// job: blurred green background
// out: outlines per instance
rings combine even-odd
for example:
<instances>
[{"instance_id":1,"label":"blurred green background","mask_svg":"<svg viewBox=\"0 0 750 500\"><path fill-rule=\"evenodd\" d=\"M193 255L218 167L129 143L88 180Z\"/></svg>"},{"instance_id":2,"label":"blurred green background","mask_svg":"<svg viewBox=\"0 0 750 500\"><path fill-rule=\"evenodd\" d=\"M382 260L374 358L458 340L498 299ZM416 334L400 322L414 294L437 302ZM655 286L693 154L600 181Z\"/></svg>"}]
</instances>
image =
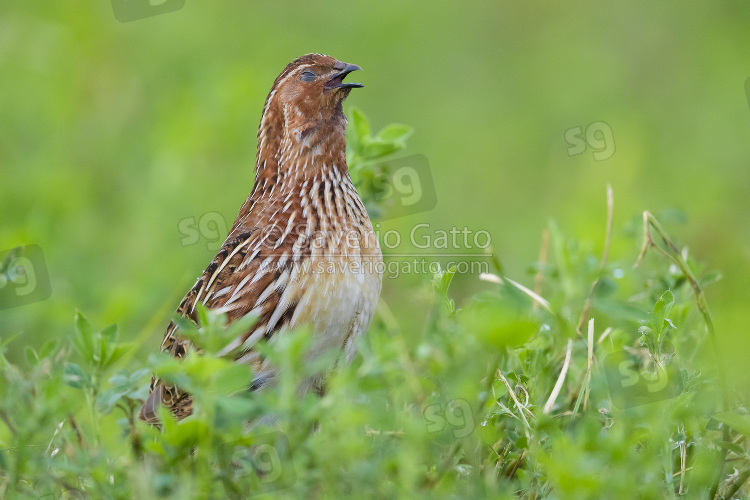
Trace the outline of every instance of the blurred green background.
<instances>
[{"instance_id":1,"label":"blurred green background","mask_svg":"<svg viewBox=\"0 0 750 500\"><path fill-rule=\"evenodd\" d=\"M52 284L52 298L35 304L0 311L0 335L22 334L11 350L69 334L75 309L83 310L97 326L118 322L124 338L141 339L144 353L156 349L168 320L180 299L217 250L204 239L184 247L179 222L218 211L229 226L252 187L257 128L263 103L274 79L289 61L307 52L321 52L366 68L356 79L367 86L347 101L366 112L376 129L394 121L415 127L407 152L427 156L435 183L438 203L433 211L382 222L381 232L395 228L406 234L417 223L429 223L434 229L464 228L488 231L506 274L529 286L532 282L529 267L537 258L542 230L552 216L571 236L587 240L599 253L604 237L606 184L611 183L615 196L615 231L611 259L634 262L639 246L639 216L643 210L684 214L670 219L666 228L699 260L723 272L723 280L706 291L734 383L750 384L745 368L750 346L746 333L750 256L750 111L744 85L750 74L750 6L749 2L647 1L589 1L557 6L541 2L252 2L211 3L188 0L180 11L124 23L116 20L110 2L3 1L0 11L0 251L31 243L43 248ZM383 299L405 330L422 323L425 306L417 292L429 277L409 275L385 280ZM604 120L611 129L615 149L610 158L596 162L593 148L569 157L565 130ZM483 287L476 276L458 276L453 291L459 299Z\"/></svg>"}]
</instances>

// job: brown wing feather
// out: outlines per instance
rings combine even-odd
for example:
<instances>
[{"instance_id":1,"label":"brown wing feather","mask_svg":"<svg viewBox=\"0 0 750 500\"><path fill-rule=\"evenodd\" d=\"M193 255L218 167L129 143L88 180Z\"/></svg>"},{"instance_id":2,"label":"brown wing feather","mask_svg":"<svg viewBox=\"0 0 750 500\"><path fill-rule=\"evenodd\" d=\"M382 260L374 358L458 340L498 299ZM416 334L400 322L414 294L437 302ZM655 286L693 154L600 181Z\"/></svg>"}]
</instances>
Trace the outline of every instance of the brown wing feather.
<instances>
[{"instance_id":1,"label":"brown wing feather","mask_svg":"<svg viewBox=\"0 0 750 500\"><path fill-rule=\"evenodd\" d=\"M228 325L252 312L258 319L257 323L232 343L233 347L240 347L253 332L262 330L261 337L268 338L288 324L294 311L293 307L287 308L279 321L270 326L271 317L279 305L285 282L294 263L292 256L294 244L306 230L303 224L285 236L281 244L277 245L282 234L254 229L250 231L235 230L227 239L218 253L182 301L176 313L196 321L195 310L197 303L202 303L206 308L226 312ZM156 411L161 403L180 418L189 414L192 402L188 395L176 387L154 377L151 382L150 394L139 413L139 419L157 424ZM190 341L180 337L177 325L170 321L160 349L179 359L195 348ZM309 256L309 246L297 244L297 259ZM240 351L239 358L252 352L252 345ZM255 371L259 371L261 359L257 357L252 364ZM280 256L286 256L285 263L279 265Z\"/></svg>"}]
</instances>

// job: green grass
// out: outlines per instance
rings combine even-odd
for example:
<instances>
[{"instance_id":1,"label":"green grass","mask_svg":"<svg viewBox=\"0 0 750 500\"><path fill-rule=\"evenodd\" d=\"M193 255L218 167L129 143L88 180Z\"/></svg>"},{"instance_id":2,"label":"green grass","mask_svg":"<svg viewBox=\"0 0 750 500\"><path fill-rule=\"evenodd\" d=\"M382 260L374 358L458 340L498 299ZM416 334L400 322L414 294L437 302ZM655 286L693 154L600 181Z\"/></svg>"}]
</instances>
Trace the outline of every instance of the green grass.
<instances>
[{"instance_id":1,"label":"green grass","mask_svg":"<svg viewBox=\"0 0 750 500\"><path fill-rule=\"evenodd\" d=\"M429 297L429 312L418 328L408 327L382 304L354 362L330 375L325 396L297 395L296 386L315 367L300 362L307 346L305 331L284 336L265 354L281 367L279 386L261 393L246 392L251 373L215 353L235 331L210 311L200 311L200 327L184 330L205 352L180 362L161 356L137 359L134 344L120 341L115 326L100 330L77 312L73 336L37 348L25 347L23 361L0 357L0 497L5 498L355 498L592 498L748 498L743 488L750 472L747 450L750 422L726 386L703 289L718 278L674 244L655 216L636 217L625 231L611 226L616 205L610 198L606 228L573 237L550 221L539 259L531 256L526 276L505 277L497 255L491 255L492 273L482 276L482 291L458 304L451 298L451 268L422 279L422 297ZM376 214L382 199L378 179L389 174L382 159L402 149L410 131L402 125L373 136L363 114L356 112L349 139L351 169L368 207ZM151 372L188 389L195 396L195 414L177 423L162 412L163 430L134 421ZM634 252L617 258L607 256L614 239ZM4 341L0 352L24 340L18 337ZM596 241L603 242L604 255L592 253ZM134 339L134 331L119 336Z\"/></svg>"}]
</instances>

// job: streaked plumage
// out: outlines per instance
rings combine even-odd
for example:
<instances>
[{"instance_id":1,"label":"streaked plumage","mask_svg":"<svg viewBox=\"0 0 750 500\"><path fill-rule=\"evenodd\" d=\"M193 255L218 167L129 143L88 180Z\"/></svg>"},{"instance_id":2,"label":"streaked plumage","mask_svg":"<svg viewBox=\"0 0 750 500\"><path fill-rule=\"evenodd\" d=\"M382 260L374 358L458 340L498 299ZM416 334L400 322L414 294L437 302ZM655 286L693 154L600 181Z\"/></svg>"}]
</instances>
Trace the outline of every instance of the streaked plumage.
<instances>
[{"instance_id":1,"label":"streaked plumage","mask_svg":"<svg viewBox=\"0 0 750 500\"><path fill-rule=\"evenodd\" d=\"M354 356L355 339L369 328L381 288L381 251L366 210L349 177L345 155L345 118L341 103L358 84L343 83L343 77L359 68L320 54L308 54L290 63L276 80L266 101L258 134L258 150L255 182L250 195L242 207L222 248L180 304L177 312L194 320L196 303L226 313L230 323L248 314L258 315L259 320L250 330L226 347L225 352L239 351L236 361L250 365L254 372L253 390L272 383L276 370L252 348L261 340L272 342L286 330L306 324L311 326L313 338L312 357L328 349L340 349L346 362ZM139 418L156 424L157 405L164 404L178 419L190 415L192 398L177 387L152 379L149 397L139 413ZM194 350L189 341L181 337L175 324L170 322L160 349L180 358ZM319 389L324 375L320 374L303 389Z\"/></svg>"}]
</instances>

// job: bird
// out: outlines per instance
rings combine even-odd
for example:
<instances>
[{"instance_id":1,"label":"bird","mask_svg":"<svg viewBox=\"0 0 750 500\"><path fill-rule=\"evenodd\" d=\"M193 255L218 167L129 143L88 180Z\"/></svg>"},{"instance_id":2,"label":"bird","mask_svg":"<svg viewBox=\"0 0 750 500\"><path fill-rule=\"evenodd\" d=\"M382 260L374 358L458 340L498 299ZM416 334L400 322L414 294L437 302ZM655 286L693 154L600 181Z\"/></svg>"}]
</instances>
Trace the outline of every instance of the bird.
<instances>
[{"instance_id":1,"label":"bird","mask_svg":"<svg viewBox=\"0 0 750 500\"><path fill-rule=\"evenodd\" d=\"M358 339L369 329L382 288L382 253L368 213L350 177L346 160L346 118L342 104L352 90L365 85L343 81L349 74L362 68L318 53L305 55L290 62L275 80L264 105L257 136L257 154L254 183L221 248L180 303L176 314L196 322L196 306L201 303L206 309L225 314L228 325L252 314L257 321L219 352L252 369L252 392L272 385L279 371L256 349L260 342L272 344L286 332L305 326L310 335L309 360L335 348L339 359L349 364L356 354ZM190 415L194 409L191 395L177 386L153 376L148 395L137 416L143 421L159 426L158 407L165 406L178 421ZM181 359L200 350L181 334L174 320L168 326L159 350ZM322 391L327 373L318 374L303 382L302 392Z\"/></svg>"}]
</instances>

